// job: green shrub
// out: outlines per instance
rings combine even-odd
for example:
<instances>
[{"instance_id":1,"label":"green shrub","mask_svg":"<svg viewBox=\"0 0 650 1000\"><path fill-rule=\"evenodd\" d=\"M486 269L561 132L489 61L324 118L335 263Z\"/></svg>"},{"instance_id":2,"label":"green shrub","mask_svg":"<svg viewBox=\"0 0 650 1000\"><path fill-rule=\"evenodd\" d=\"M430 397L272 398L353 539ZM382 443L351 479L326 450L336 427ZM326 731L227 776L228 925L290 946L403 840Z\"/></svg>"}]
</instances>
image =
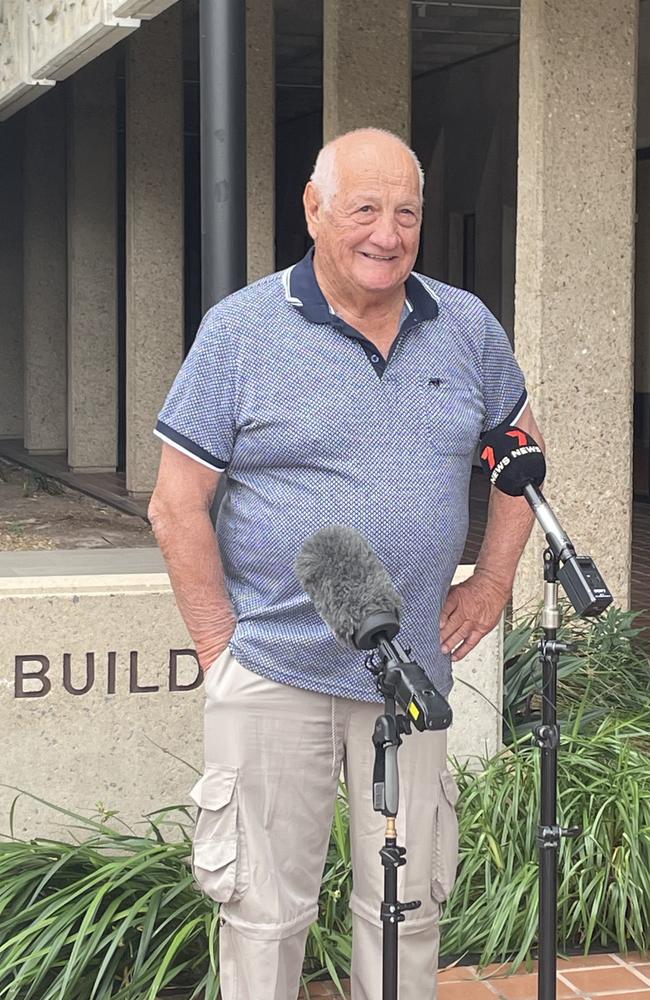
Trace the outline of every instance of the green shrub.
<instances>
[{"instance_id":1,"label":"green shrub","mask_svg":"<svg viewBox=\"0 0 650 1000\"><path fill-rule=\"evenodd\" d=\"M646 646L640 640L642 630L634 625L638 613L611 607L605 614L595 620L587 621L576 618L572 611L563 608L563 623L557 638L574 644L574 650L560 657L558 675L558 715L565 724L572 722L577 714L581 714L581 729L587 731L612 712L623 715L637 715L641 704L650 704L650 665ZM536 642L543 636L538 613L517 619L506 636L504 643L504 742L509 743L521 735L529 732L539 717L540 708L541 672Z\"/></svg>"},{"instance_id":2,"label":"green shrub","mask_svg":"<svg viewBox=\"0 0 650 1000\"><path fill-rule=\"evenodd\" d=\"M82 828L85 838L77 844L37 838L31 841L0 840L0 999L11 1000L156 1000L165 985L187 990L187 997L215 1000L218 989L218 907L195 887L189 865L191 849L191 814L183 807L172 807L149 817L145 833L121 832L103 822L52 806L72 821L71 830ZM339 973L348 974L351 956L350 873L347 802L342 794L337 804L320 899L320 920L311 927L306 950L305 981L327 972L340 986Z\"/></svg>"},{"instance_id":3,"label":"green shrub","mask_svg":"<svg viewBox=\"0 0 650 1000\"><path fill-rule=\"evenodd\" d=\"M586 954L595 945L625 951L630 944L641 950L650 949L650 758L642 748L650 737L650 711L636 720L605 719L588 736L576 731L564 734L558 761L558 815L561 826L580 825L585 833L576 841L564 840L559 855L558 890L558 946L561 950L580 949ZM456 774L460 789L460 862L457 881L443 919L441 948L445 954L478 954L480 964L509 960L517 965L530 957L538 934L538 878L536 837L539 809L539 751L524 738L485 764L484 772L477 774L461 767Z\"/></svg>"}]
</instances>

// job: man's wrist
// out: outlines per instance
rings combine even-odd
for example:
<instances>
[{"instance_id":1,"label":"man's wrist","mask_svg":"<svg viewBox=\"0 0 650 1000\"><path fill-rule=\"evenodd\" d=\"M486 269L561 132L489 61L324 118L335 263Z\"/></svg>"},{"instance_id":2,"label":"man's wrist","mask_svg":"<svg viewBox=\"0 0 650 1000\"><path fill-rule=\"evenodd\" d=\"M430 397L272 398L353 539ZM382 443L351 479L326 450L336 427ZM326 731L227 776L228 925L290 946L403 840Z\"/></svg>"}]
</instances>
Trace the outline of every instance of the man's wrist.
<instances>
[{"instance_id":1,"label":"man's wrist","mask_svg":"<svg viewBox=\"0 0 650 1000\"><path fill-rule=\"evenodd\" d=\"M228 646L234 632L237 622L234 618L227 628L217 634L212 634L209 639L203 640L195 640L195 647L198 660L201 667L204 671L207 670Z\"/></svg>"},{"instance_id":2,"label":"man's wrist","mask_svg":"<svg viewBox=\"0 0 650 1000\"><path fill-rule=\"evenodd\" d=\"M500 574L498 571L491 570L477 563L474 571L473 578L483 586L489 587L494 593L500 597L504 606L511 597L514 581L514 576Z\"/></svg>"}]
</instances>

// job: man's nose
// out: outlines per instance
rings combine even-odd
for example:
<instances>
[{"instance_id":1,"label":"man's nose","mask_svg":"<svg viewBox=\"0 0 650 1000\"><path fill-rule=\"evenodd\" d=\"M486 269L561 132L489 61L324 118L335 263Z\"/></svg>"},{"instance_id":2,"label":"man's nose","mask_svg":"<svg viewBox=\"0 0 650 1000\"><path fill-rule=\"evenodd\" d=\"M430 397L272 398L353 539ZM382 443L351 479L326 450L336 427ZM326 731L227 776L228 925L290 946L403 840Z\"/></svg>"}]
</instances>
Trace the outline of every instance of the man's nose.
<instances>
[{"instance_id":1,"label":"man's nose","mask_svg":"<svg viewBox=\"0 0 650 1000\"><path fill-rule=\"evenodd\" d=\"M369 237L371 243L386 250L393 250L399 245L399 236L397 223L392 214L382 214L373 227L372 232Z\"/></svg>"}]
</instances>

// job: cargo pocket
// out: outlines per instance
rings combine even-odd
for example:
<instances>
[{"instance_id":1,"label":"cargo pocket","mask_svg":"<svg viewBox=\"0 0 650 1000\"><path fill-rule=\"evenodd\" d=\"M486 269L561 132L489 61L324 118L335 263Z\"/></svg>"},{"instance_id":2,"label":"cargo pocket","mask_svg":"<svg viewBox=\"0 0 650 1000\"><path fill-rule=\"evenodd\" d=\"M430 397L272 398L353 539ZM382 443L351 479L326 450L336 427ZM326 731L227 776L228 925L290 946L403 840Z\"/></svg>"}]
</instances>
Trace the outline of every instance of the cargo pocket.
<instances>
[{"instance_id":1,"label":"cargo pocket","mask_svg":"<svg viewBox=\"0 0 650 1000\"><path fill-rule=\"evenodd\" d=\"M454 886L458 862L458 822L456 812L456 805L459 793L455 780L448 770L444 769L439 773L436 791L437 803L434 833L431 892L435 901L442 903L447 900Z\"/></svg>"},{"instance_id":2,"label":"cargo pocket","mask_svg":"<svg viewBox=\"0 0 650 1000\"><path fill-rule=\"evenodd\" d=\"M248 886L248 870L244 838L241 831L238 802L238 772L235 767L209 767L190 792L190 796L199 808L193 840L192 855L192 869L196 882L204 893L217 902L229 902L241 899Z\"/></svg>"}]
</instances>

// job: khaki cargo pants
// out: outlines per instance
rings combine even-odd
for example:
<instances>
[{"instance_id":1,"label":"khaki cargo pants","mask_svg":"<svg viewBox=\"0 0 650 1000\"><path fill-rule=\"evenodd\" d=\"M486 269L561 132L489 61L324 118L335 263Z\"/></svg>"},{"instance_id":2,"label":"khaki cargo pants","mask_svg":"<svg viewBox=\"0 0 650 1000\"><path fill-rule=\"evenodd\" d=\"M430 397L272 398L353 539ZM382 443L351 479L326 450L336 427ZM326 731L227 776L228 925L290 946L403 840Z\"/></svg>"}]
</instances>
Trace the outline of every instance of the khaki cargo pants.
<instances>
[{"instance_id":1,"label":"khaki cargo pants","mask_svg":"<svg viewBox=\"0 0 650 1000\"><path fill-rule=\"evenodd\" d=\"M220 965L222 1000L296 1000L308 927L318 916L317 902L340 772L343 766L349 794L353 885L351 907L353 915L352 1000L380 1000L382 994L380 905L383 898L383 871L378 852L384 841L385 819L372 809L371 782L374 757L371 735L382 705L333 697L275 683L244 669L227 649L205 675L205 772L190 794L200 808L194 837L193 876L204 893L221 903ZM435 1000L441 905L453 886L457 863L456 784L446 768L446 733L412 733L399 750L400 806L397 824L398 842L408 848L407 865L399 870L399 900L422 899L422 908L408 914L400 927L400 1000Z\"/></svg>"}]
</instances>

